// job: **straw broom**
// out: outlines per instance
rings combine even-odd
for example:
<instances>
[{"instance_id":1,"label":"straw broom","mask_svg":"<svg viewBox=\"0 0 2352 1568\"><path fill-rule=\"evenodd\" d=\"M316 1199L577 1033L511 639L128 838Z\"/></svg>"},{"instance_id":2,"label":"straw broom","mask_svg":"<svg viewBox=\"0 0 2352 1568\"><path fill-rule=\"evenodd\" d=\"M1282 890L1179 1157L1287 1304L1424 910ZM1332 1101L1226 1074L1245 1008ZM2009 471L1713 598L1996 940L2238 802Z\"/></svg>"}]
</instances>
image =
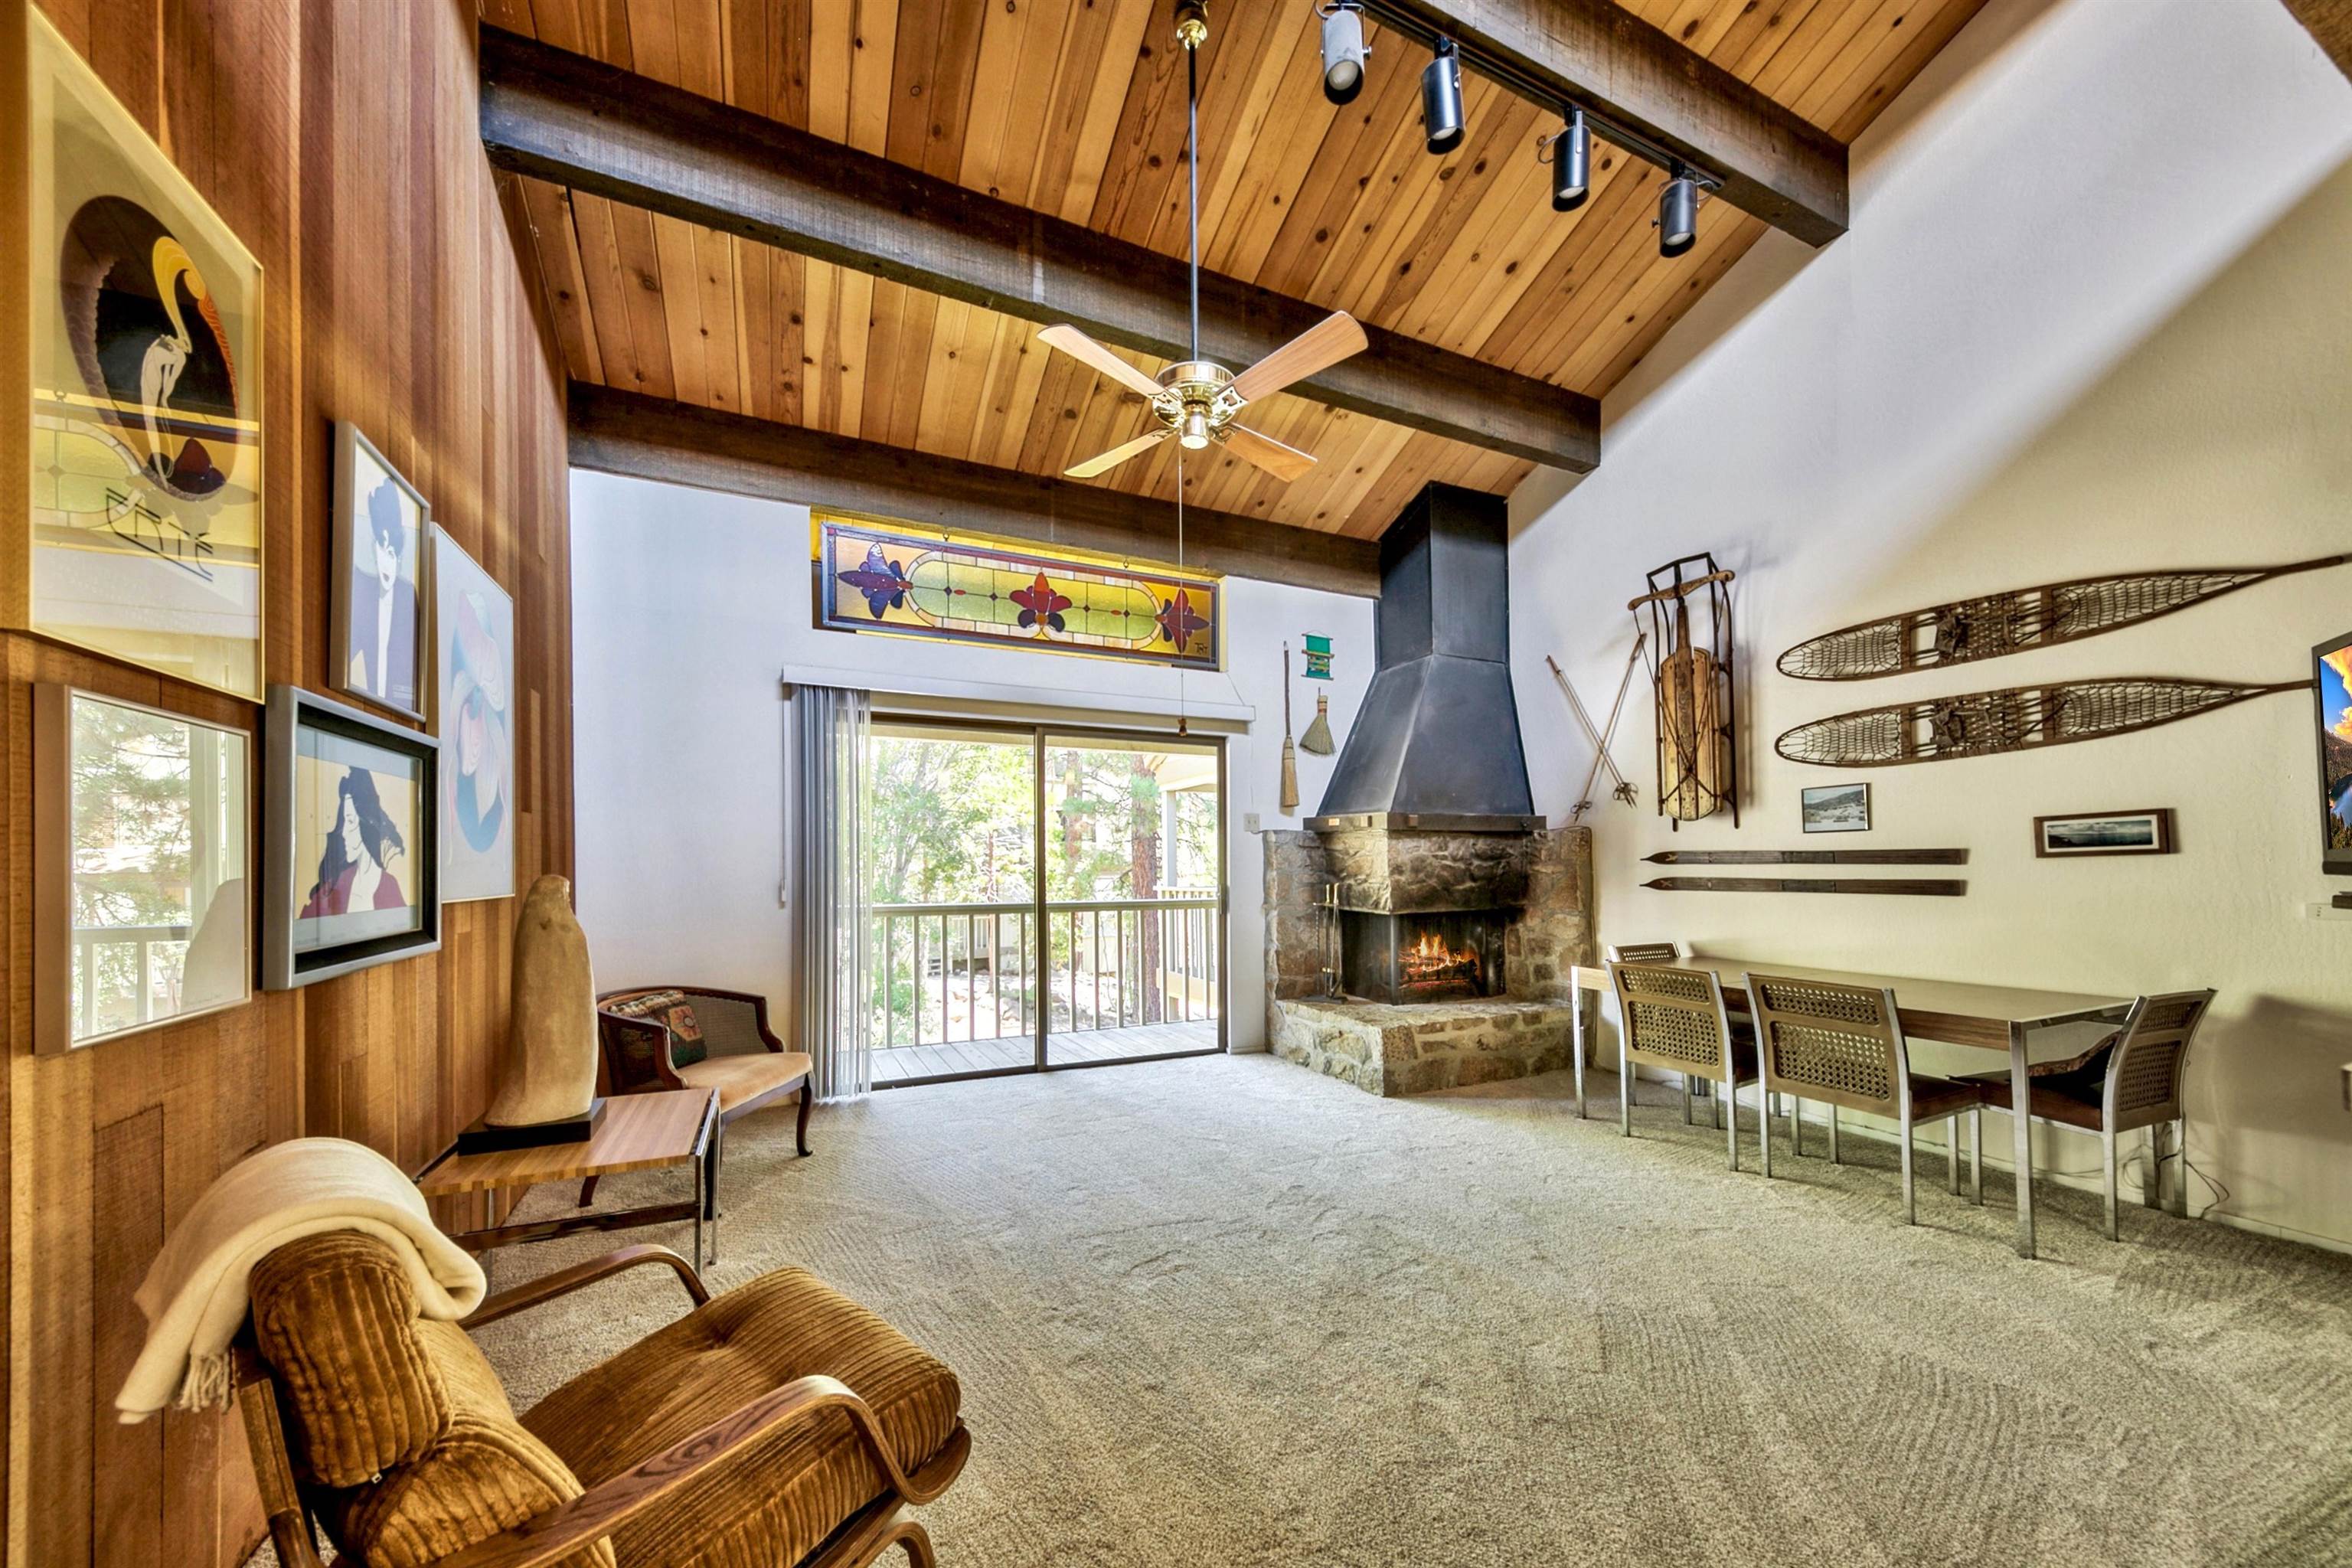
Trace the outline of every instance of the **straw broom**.
<instances>
[{"instance_id":1,"label":"straw broom","mask_svg":"<svg viewBox=\"0 0 2352 1568\"><path fill-rule=\"evenodd\" d=\"M1284 653L1284 689L1285 731L1281 759L1280 808L1286 814L1295 811L1299 801L1295 745L1291 732L1290 677L1290 651L1286 642Z\"/></svg>"}]
</instances>

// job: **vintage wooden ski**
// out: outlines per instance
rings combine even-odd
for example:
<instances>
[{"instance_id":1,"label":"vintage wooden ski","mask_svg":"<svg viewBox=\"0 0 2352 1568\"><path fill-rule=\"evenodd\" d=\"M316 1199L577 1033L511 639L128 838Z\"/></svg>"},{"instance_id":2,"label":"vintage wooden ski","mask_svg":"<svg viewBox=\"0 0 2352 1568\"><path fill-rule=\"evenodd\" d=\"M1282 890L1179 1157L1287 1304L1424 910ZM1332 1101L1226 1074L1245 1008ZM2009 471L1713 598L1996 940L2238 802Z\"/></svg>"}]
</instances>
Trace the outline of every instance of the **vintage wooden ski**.
<instances>
[{"instance_id":1,"label":"vintage wooden ski","mask_svg":"<svg viewBox=\"0 0 2352 1568\"><path fill-rule=\"evenodd\" d=\"M2271 567L2220 568L2106 575L2038 585L1906 612L1829 632L1790 647L1777 661L1780 672L1800 679L1823 680L1864 679L1997 657L2083 638L2141 623L2273 578L2352 563L2352 552Z\"/></svg>"},{"instance_id":2,"label":"vintage wooden ski","mask_svg":"<svg viewBox=\"0 0 2352 1568\"><path fill-rule=\"evenodd\" d=\"M1670 865L1926 865L1966 864L1969 854L1966 848L1936 848L1932 849L1804 850L1736 850L1663 851L1643 857L1645 863Z\"/></svg>"},{"instance_id":3,"label":"vintage wooden ski","mask_svg":"<svg viewBox=\"0 0 2352 1568\"><path fill-rule=\"evenodd\" d=\"M1962 879L1863 879L1667 877L1644 882L1643 887L1662 890L1955 896L1965 895L1968 883Z\"/></svg>"},{"instance_id":4,"label":"vintage wooden ski","mask_svg":"<svg viewBox=\"0 0 2352 1568\"><path fill-rule=\"evenodd\" d=\"M2074 681L1956 695L1832 715L1790 730L1775 741L1776 753L1791 762L1834 767L1884 766L2000 753L2090 740L2149 729L2270 693L2311 689L2307 679L2263 685L2158 678L2127 678Z\"/></svg>"}]
</instances>

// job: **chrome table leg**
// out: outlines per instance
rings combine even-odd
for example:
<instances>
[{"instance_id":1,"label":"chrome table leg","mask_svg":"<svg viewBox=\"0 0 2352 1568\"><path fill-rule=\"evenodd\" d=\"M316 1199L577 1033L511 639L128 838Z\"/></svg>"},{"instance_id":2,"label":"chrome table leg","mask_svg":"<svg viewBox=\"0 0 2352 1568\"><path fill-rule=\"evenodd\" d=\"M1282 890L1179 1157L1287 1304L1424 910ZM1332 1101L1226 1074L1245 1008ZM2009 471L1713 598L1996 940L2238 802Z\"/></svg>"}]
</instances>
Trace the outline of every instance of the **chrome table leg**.
<instances>
[{"instance_id":1,"label":"chrome table leg","mask_svg":"<svg viewBox=\"0 0 2352 1568\"><path fill-rule=\"evenodd\" d=\"M2027 1033L2022 1025L2011 1024L2010 1031L2016 1221L2015 1247L2019 1256L2030 1258L2035 1256L2031 1120L2031 1079L2027 1048Z\"/></svg>"}]
</instances>

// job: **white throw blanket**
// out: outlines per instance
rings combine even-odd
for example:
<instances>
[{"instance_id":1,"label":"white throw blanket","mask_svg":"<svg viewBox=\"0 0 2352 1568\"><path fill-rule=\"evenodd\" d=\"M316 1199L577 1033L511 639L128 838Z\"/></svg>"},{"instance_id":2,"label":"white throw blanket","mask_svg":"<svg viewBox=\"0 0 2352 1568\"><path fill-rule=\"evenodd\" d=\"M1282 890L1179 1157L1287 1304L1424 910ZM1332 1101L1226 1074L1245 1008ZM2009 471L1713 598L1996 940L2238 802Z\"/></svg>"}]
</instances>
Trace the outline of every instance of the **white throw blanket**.
<instances>
[{"instance_id":1,"label":"white throw blanket","mask_svg":"<svg viewBox=\"0 0 2352 1568\"><path fill-rule=\"evenodd\" d=\"M121 1423L137 1423L173 1403L188 1409L224 1406L232 1393L230 1346L249 1309L248 1279L253 1268L274 1250L296 1239L323 1232L352 1230L384 1241L405 1266L425 1318L455 1321L478 1307L487 1286L478 1261L437 1229L422 1194L398 1166L364 1145L334 1138L307 1138L270 1146L245 1159L218 1176L169 1237L134 1298L149 1324L145 1343L115 1402Z\"/></svg>"}]
</instances>

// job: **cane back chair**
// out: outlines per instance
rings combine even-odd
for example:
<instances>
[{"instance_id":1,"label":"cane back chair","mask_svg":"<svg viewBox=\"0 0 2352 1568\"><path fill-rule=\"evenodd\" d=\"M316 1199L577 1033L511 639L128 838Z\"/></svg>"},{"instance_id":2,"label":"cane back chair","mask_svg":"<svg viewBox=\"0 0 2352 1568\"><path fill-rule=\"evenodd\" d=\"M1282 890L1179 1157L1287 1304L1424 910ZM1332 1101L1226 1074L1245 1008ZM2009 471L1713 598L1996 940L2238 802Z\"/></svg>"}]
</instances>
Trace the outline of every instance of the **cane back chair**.
<instances>
[{"instance_id":1,"label":"cane back chair","mask_svg":"<svg viewBox=\"0 0 2352 1568\"><path fill-rule=\"evenodd\" d=\"M1916 1224L1914 1176L1914 1132L1922 1123L1947 1121L1947 1175L1952 1194L1959 1192L1959 1121L1965 1115L1971 1131L1973 1198L1982 1203L1981 1095L1975 1083L1913 1073L1893 990L1748 973L1745 982L1756 1024L1764 1088L1825 1103L1888 1118L1898 1125L1905 1223ZM1763 1172L1771 1175L1768 1125ZM1792 1148L1801 1135L1792 1131Z\"/></svg>"},{"instance_id":2,"label":"cane back chair","mask_svg":"<svg viewBox=\"0 0 2352 1568\"><path fill-rule=\"evenodd\" d=\"M2185 1128L2181 1088L2188 1050L2217 993L2209 990L2145 995L2136 1001L2122 1028L2076 1070L2032 1079L2029 1114L2034 1119L2098 1133L2103 1143L2105 1232L2109 1240L2118 1240L2117 1135L2142 1128L2151 1129L2150 1172L2143 1192L2147 1207L2162 1204L2162 1167L2177 1145L2185 1163ZM1987 1104L2013 1110L2013 1086L2006 1073L1974 1077ZM2185 1214L2186 1169L2175 1180L2170 1213Z\"/></svg>"},{"instance_id":3,"label":"cane back chair","mask_svg":"<svg viewBox=\"0 0 2352 1568\"><path fill-rule=\"evenodd\" d=\"M1726 1126L1729 1168L1738 1170L1738 1110L1737 1088L1758 1079L1752 1035L1728 1018L1720 983L1713 971L1612 961L1608 966L1619 1005L1622 1037L1620 1049L1621 1133L1631 1137L1633 1067L1640 1064L1675 1072L1683 1078L1688 1117L1688 1086L1695 1078L1720 1083L1728 1119Z\"/></svg>"},{"instance_id":4,"label":"cane back chair","mask_svg":"<svg viewBox=\"0 0 2352 1568\"><path fill-rule=\"evenodd\" d=\"M404 1266L380 1238L345 1230L314 1235L277 1248L253 1269L250 1315L236 1342L237 1397L278 1560L284 1568L320 1568L317 1531L352 1568L699 1568L711 1563L859 1568L900 1547L914 1568L934 1563L928 1534L901 1508L938 1498L960 1473L970 1449L955 1375L881 1320L797 1269L777 1269L713 1299L687 1260L658 1246L628 1247L489 1298L464 1324L422 1319ZM640 1265L667 1266L681 1279L693 1310L563 1384L520 1417L467 1331Z\"/></svg>"}]
</instances>

